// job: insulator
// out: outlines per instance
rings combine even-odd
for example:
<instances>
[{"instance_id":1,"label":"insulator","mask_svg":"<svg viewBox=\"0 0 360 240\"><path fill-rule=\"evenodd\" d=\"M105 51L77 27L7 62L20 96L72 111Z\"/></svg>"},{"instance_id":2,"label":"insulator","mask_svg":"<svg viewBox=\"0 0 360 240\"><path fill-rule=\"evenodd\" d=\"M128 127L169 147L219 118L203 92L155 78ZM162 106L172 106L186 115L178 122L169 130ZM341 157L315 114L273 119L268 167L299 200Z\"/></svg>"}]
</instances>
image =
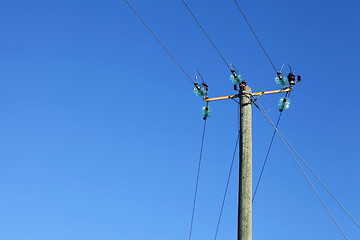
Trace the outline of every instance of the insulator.
<instances>
[{"instance_id":1,"label":"insulator","mask_svg":"<svg viewBox=\"0 0 360 240\"><path fill-rule=\"evenodd\" d=\"M287 82L287 77L284 73L278 72L278 74L275 78L275 82L279 85L285 87Z\"/></svg>"},{"instance_id":2,"label":"insulator","mask_svg":"<svg viewBox=\"0 0 360 240\"><path fill-rule=\"evenodd\" d=\"M290 86L295 85L295 75L293 73L289 73L288 77L288 81L290 85Z\"/></svg>"},{"instance_id":3,"label":"insulator","mask_svg":"<svg viewBox=\"0 0 360 240\"><path fill-rule=\"evenodd\" d=\"M281 98L278 105L279 106L279 110L282 111L288 109L290 104L290 99L286 98Z\"/></svg>"},{"instance_id":4,"label":"insulator","mask_svg":"<svg viewBox=\"0 0 360 240\"><path fill-rule=\"evenodd\" d=\"M196 95L199 96L205 96L207 94L207 90L203 83L202 83L195 85L194 90L193 90Z\"/></svg>"},{"instance_id":5,"label":"insulator","mask_svg":"<svg viewBox=\"0 0 360 240\"><path fill-rule=\"evenodd\" d=\"M210 107L208 106L204 106L201 111L202 115L204 118L205 119L210 116L212 111Z\"/></svg>"},{"instance_id":6,"label":"insulator","mask_svg":"<svg viewBox=\"0 0 360 240\"><path fill-rule=\"evenodd\" d=\"M242 82L244 81L243 77L239 71L233 71L233 74L230 75L230 79L234 85L238 85Z\"/></svg>"}]
</instances>

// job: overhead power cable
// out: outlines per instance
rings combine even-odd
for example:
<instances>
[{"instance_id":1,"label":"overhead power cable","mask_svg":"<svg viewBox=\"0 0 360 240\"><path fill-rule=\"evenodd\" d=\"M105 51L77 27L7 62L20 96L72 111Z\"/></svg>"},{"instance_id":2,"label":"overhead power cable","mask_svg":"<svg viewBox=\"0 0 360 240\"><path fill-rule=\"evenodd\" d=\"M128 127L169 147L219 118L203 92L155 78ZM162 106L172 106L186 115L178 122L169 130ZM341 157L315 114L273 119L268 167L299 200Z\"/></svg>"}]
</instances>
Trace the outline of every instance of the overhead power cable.
<instances>
[{"instance_id":1,"label":"overhead power cable","mask_svg":"<svg viewBox=\"0 0 360 240\"><path fill-rule=\"evenodd\" d=\"M193 205L191 220L190 228L189 239L190 240L192 235L192 231L194 218L196 204L197 194L199 180L201 164L203 148L205 135L206 125L206 118L204 121L204 124L202 138L200 150L200 153L198 165L197 175L195 189Z\"/></svg>"},{"instance_id":2,"label":"overhead power cable","mask_svg":"<svg viewBox=\"0 0 360 240\"><path fill-rule=\"evenodd\" d=\"M360 229L360 226L352 216L345 208L335 196L324 183L317 175L308 164L295 149L288 141L285 137L284 139L286 143L294 152L308 169L331 196L341 208L348 216L356 226Z\"/></svg>"},{"instance_id":3,"label":"overhead power cable","mask_svg":"<svg viewBox=\"0 0 360 240\"><path fill-rule=\"evenodd\" d=\"M259 101L256 102L258 103L254 103L255 105L270 123L274 128L282 140L284 144L295 161L302 173L309 183L311 187L317 196L328 213L346 240L348 240L348 239L336 220L331 212L319 194L309 178L301 166L298 161L289 147L285 138L279 131L271 120L270 118L264 109L261 105Z\"/></svg>"},{"instance_id":4,"label":"overhead power cable","mask_svg":"<svg viewBox=\"0 0 360 240\"><path fill-rule=\"evenodd\" d=\"M228 189L229 184L231 175L234 162L235 156L236 156L237 148L239 142L240 136L240 131L238 131L238 135L237 138L233 155L228 176L227 181L223 198L221 207L220 212L216 229L214 239L215 240L217 239L217 236L221 220L224 206Z\"/></svg>"},{"instance_id":5,"label":"overhead power cable","mask_svg":"<svg viewBox=\"0 0 360 240\"><path fill-rule=\"evenodd\" d=\"M261 179L262 179L263 172L264 172L268 157L271 149L276 132L275 128L270 142L266 156L262 167L261 172L258 179L254 193L252 199L252 203L253 203L257 193ZM280 111L280 113L276 124L276 128L278 128L279 123L282 116L283 111ZM289 96L290 95L288 91L285 96L285 98Z\"/></svg>"},{"instance_id":6,"label":"overhead power cable","mask_svg":"<svg viewBox=\"0 0 360 240\"><path fill-rule=\"evenodd\" d=\"M284 139L286 142L295 153L309 170L315 177L326 190L332 197L342 209L348 216L359 229L360 229L360 227L359 225L346 209L343 206L334 195L323 182L317 175L310 167L305 161L293 147L285 138Z\"/></svg>"},{"instance_id":7,"label":"overhead power cable","mask_svg":"<svg viewBox=\"0 0 360 240\"><path fill-rule=\"evenodd\" d=\"M272 61L267 52L263 46L257 35L251 25L243 11L237 1L238 0L234 0L237 6L241 13L248 25L256 39L262 49L269 61L273 68L274 68L275 72L277 72L277 70Z\"/></svg>"},{"instance_id":8,"label":"overhead power cable","mask_svg":"<svg viewBox=\"0 0 360 240\"><path fill-rule=\"evenodd\" d=\"M252 199L252 203L253 203L256 196L257 191L265 168L267 161L272 145L276 132L276 130L274 130L269 146L267 152L264 162L262 167L261 172L258 179L254 192ZM281 118L282 114L282 112L280 112L276 125L276 129L277 128Z\"/></svg>"},{"instance_id":9,"label":"overhead power cable","mask_svg":"<svg viewBox=\"0 0 360 240\"><path fill-rule=\"evenodd\" d=\"M184 73L189 79L193 84L194 82L187 72L185 70L175 58L161 41L141 17L127 0L125 0L125 1L132 10L142 22L151 33L161 45L174 61L178 66Z\"/></svg>"},{"instance_id":10,"label":"overhead power cable","mask_svg":"<svg viewBox=\"0 0 360 240\"><path fill-rule=\"evenodd\" d=\"M190 13L197 23L204 33L215 49L219 55L222 59L223 61L230 70L232 70L231 67L225 59L210 37L200 23L194 14L185 1L186 0L182 0L182 1Z\"/></svg>"}]
</instances>

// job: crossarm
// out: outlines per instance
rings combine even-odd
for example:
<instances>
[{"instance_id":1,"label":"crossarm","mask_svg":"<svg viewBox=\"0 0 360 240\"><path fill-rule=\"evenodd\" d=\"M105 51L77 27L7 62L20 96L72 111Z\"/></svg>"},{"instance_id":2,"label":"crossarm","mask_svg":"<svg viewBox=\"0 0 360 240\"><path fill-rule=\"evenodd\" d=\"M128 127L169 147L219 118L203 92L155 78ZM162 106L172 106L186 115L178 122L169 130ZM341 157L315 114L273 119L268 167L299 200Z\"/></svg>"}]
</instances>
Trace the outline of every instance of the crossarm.
<instances>
[{"instance_id":1,"label":"crossarm","mask_svg":"<svg viewBox=\"0 0 360 240\"><path fill-rule=\"evenodd\" d=\"M290 87L285 87L287 88L272 90L265 91L255 92L250 93L254 96L259 96L268 94L272 94L286 92L292 91ZM208 102L218 100L223 100L227 99L238 98L239 96L239 94L236 94L232 95L223 96L215 97L205 97L204 100Z\"/></svg>"}]
</instances>

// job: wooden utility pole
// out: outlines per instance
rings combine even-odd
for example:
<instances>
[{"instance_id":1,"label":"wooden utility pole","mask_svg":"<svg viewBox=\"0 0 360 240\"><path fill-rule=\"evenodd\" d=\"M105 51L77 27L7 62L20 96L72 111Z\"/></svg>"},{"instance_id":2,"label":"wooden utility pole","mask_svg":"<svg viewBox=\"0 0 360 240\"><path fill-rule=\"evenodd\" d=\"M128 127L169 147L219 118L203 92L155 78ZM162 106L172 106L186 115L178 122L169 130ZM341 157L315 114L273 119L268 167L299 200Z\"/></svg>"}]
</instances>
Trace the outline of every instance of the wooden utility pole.
<instances>
[{"instance_id":1,"label":"wooden utility pole","mask_svg":"<svg viewBox=\"0 0 360 240\"><path fill-rule=\"evenodd\" d=\"M252 109L253 97L257 96L259 97L263 95L286 92L292 91L290 87L275 90L256 92L251 92L251 88L247 86L241 86L239 94L216 97L208 98L210 97L205 96L204 100L208 102L217 100L221 100L239 98L240 118L240 140L239 145L239 177L238 222L238 229L237 240L252 240Z\"/></svg>"}]
</instances>

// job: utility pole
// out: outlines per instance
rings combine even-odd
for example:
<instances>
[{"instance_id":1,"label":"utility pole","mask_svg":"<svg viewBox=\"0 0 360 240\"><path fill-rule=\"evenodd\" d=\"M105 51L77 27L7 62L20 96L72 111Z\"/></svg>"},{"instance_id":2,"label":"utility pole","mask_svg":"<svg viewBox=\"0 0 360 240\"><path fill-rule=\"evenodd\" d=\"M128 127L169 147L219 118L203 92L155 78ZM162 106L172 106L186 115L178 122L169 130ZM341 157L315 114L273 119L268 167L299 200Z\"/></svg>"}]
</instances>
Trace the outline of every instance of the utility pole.
<instances>
[{"instance_id":1,"label":"utility pole","mask_svg":"<svg viewBox=\"0 0 360 240\"><path fill-rule=\"evenodd\" d=\"M281 89L257 92L251 92L251 88L247 86L240 86L239 94L216 97L209 98L207 96L203 99L208 102L217 100L221 100L239 98L240 118L240 130L239 163L239 179L238 212L238 229L237 240L252 240L252 109L253 97L257 96L259 97L263 95L277 93L288 92L292 90L292 88L288 87Z\"/></svg>"},{"instance_id":2,"label":"utility pole","mask_svg":"<svg viewBox=\"0 0 360 240\"><path fill-rule=\"evenodd\" d=\"M252 111L251 107L252 101L251 92L251 88L247 86L242 86L239 92L239 98L240 102L239 106L240 110L240 135L239 158L239 176L238 209L238 240L252 240Z\"/></svg>"}]
</instances>

